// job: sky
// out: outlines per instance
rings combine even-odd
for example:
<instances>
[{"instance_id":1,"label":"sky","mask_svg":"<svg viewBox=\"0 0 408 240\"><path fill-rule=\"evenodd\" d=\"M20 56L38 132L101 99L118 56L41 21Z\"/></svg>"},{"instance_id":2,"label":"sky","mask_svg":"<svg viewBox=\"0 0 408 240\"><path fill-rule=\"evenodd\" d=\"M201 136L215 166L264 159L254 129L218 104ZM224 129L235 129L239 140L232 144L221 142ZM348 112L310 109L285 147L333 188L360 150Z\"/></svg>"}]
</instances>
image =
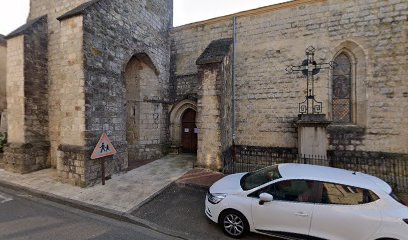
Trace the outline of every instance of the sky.
<instances>
[{"instance_id":1,"label":"sky","mask_svg":"<svg viewBox=\"0 0 408 240\"><path fill-rule=\"evenodd\" d=\"M287 1L288 0L174 0L174 26L178 26L198 21L212 18L242 11L257 8ZM25 23L29 12L29 0L0 0L0 34L6 35Z\"/></svg>"}]
</instances>

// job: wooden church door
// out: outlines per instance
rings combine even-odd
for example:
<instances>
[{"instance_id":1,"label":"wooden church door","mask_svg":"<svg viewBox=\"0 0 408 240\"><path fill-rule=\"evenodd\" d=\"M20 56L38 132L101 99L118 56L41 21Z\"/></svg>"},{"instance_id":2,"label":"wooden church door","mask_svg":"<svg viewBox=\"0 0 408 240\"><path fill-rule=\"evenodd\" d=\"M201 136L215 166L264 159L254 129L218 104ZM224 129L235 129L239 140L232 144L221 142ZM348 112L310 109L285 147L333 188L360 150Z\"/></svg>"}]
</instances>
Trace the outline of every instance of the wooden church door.
<instances>
[{"instance_id":1,"label":"wooden church door","mask_svg":"<svg viewBox=\"0 0 408 240\"><path fill-rule=\"evenodd\" d=\"M198 131L196 124L196 113L197 112L192 109L187 109L184 113L182 119L182 134L181 138L182 148L184 153L197 153Z\"/></svg>"}]
</instances>

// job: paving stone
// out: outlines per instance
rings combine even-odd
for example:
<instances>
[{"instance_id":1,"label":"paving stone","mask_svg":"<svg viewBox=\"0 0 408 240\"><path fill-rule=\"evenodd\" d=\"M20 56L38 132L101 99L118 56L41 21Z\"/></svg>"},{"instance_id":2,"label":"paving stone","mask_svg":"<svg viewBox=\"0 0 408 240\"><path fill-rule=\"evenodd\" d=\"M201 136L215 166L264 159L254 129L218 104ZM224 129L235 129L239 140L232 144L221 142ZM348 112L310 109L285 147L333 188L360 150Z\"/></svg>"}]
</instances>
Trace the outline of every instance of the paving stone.
<instances>
[{"instance_id":1,"label":"paving stone","mask_svg":"<svg viewBox=\"0 0 408 240\"><path fill-rule=\"evenodd\" d=\"M155 161L128 172L112 176L112 179L106 181L105 187L100 184L86 188L81 188L66 184L56 181L58 177L57 171L52 169L47 169L23 175L11 173L0 169L0 181L17 185L42 192L46 194L56 195L63 198L74 200L89 204L124 213L128 212L159 192L168 185L186 173L192 168L195 157L192 155L173 155Z\"/></svg>"}]
</instances>

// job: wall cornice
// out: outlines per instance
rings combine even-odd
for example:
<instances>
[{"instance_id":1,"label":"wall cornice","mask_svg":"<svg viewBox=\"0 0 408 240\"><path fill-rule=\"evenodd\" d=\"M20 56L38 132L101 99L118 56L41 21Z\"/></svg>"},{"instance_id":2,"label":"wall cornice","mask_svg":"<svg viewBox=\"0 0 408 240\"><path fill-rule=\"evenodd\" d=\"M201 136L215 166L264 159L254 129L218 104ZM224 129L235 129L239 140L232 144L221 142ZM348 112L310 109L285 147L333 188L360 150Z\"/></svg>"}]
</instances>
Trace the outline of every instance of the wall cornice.
<instances>
[{"instance_id":1,"label":"wall cornice","mask_svg":"<svg viewBox=\"0 0 408 240\"><path fill-rule=\"evenodd\" d=\"M283 9L293 8L299 6L309 4L314 4L323 2L327 2L327 0L295 0L286 2L250 10L240 12L223 16L210 19L192 23L180 26L174 27L170 29L171 32L175 32L184 30L205 25L207 25L219 22L227 21L232 19L232 17L244 17L258 15L266 13Z\"/></svg>"}]
</instances>

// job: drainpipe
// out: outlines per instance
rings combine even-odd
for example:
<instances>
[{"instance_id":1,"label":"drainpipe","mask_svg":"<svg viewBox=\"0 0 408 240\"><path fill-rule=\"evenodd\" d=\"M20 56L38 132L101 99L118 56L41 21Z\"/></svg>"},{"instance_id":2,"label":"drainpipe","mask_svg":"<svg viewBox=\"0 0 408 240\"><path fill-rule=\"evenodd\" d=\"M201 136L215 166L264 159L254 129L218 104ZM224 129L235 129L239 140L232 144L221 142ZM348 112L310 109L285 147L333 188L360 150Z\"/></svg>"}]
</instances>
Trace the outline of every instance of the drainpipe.
<instances>
[{"instance_id":1,"label":"drainpipe","mask_svg":"<svg viewBox=\"0 0 408 240\"><path fill-rule=\"evenodd\" d=\"M233 47L232 68L232 134L233 154L233 159L235 162L236 158L236 147L235 143L236 135L236 115L235 88L236 73L235 69L236 63L236 51L237 37L236 20L236 16L234 16L233 19Z\"/></svg>"}]
</instances>

